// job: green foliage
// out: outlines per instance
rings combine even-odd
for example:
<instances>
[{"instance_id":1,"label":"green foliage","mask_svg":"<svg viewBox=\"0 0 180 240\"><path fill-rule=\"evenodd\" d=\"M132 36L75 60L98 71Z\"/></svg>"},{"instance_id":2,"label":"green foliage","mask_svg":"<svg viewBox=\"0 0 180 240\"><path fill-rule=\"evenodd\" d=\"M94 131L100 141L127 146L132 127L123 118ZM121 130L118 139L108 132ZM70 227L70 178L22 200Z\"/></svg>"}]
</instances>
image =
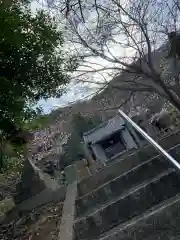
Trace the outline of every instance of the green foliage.
<instances>
[{"instance_id":1,"label":"green foliage","mask_svg":"<svg viewBox=\"0 0 180 240\"><path fill-rule=\"evenodd\" d=\"M83 138L83 133L95 127L101 123L101 119L97 116L92 117L94 118L86 117L83 116L79 113L73 115L71 124L72 128L71 132L71 136L68 141L67 143L67 147L66 147L64 156L61 156L61 161L63 161L68 165L77 160L79 160L84 157L83 145L82 144Z\"/></svg>"},{"instance_id":2,"label":"green foliage","mask_svg":"<svg viewBox=\"0 0 180 240\"><path fill-rule=\"evenodd\" d=\"M93 128L99 124L100 124L101 120L96 116L92 117L94 118L86 117L83 116L79 113L73 115L72 120L71 127L72 125L72 131L76 133L81 139L82 137L84 132L85 132Z\"/></svg>"},{"instance_id":3,"label":"green foliage","mask_svg":"<svg viewBox=\"0 0 180 240\"><path fill-rule=\"evenodd\" d=\"M170 118L170 119L174 126L179 127L180 127L180 118L179 111L172 105L171 104L167 104L166 106L166 110L168 111Z\"/></svg>"},{"instance_id":4,"label":"green foliage","mask_svg":"<svg viewBox=\"0 0 180 240\"><path fill-rule=\"evenodd\" d=\"M19 175L21 172L22 166L23 168L24 157L26 154L26 147L24 146L18 147L20 146L12 146L9 142L5 142L1 144L0 151L0 173L2 173L10 175Z\"/></svg>"},{"instance_id":5,"label":"green foliage","mask_svg":"<svg viewBox=\"0 0 180 240\"><path fill-rule=\"evenodd\" d=\"M4 137L12 133L15 127L21 127L26 120L36 117L36 111L31 107L41 99L46 99L50 97L59 97L64 90L64 87L69 81L68 71L71 71L77 66L73 58L73 61L68 60L63 52L63 46L64 40L62 34L62 32L53 20L50 15L43 11L38 11L37 14L32 14L30 8L29 1L18 0L16 1L10 0L0 4L0 90L0 130Z\"/></svg>"},{"instance_id":6,"label":"green foliage","mask_svg":"<svg viewBox=\"0 0 180 240\"><path fill-rule=\"evenodd\" d=\"M68 165L72 163L77 160L80 160L84 155L82 146L81 142L81 138L77 135L76 134L72 134L72 135L69 140L68 139L66 150L65 148L64 160L66 163L66 165Z\"/></svg>"},{"instance_id":7,"label":"green foliage","mask_svg":"<svg viewBox=\"0 0 180 240\"><path fill-rule=\"evenodd\" d=\"M51 120L50 116L47 114L48 115L43 114L36 117L37 118L30 120L32 121L28 121L26 124L25 122L24 129L29 130L37 130L46 128L50 124Z\"/></svg>"}]
</instances>

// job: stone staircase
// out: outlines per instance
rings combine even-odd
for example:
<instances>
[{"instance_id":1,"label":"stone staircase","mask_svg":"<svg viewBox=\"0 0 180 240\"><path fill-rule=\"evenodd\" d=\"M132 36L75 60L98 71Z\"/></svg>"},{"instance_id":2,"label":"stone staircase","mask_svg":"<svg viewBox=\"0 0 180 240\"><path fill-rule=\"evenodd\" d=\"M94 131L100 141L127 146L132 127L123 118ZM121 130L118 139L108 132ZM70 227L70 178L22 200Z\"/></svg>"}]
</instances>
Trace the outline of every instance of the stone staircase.
<instances>
[{"instance_id":1,"label":"stone staircase","mask_svg":"<svg viewBox=\"0 0 180 240\"><path fill-rule=\"evenodd\" d=\"M76 200L76 218L74 222L74 236L75 240L132 240L136 239L139 240L144 239L148 240L161 239L179 239L180 233L180 173L174 169L172 165L168 163L168 160L161 158L151 147L146 149L146 154L139 152L123 158L91 176L82 180L78 184L78 196ZM178 144L169 151L177 160L180 159L180 146ZM176 142L180 141L180 137L178 137Z\"/></svg>"}]
</instances>

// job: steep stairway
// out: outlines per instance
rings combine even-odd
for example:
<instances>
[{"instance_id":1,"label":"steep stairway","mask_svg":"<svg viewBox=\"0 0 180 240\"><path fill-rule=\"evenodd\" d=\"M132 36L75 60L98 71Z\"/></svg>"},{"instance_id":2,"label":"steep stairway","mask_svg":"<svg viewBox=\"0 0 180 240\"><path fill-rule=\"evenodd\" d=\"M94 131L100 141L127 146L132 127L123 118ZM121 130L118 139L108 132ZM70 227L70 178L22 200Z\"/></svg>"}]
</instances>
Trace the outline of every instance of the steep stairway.
<instances>
[{"instance_id":1,"label":"steep stairway","mask_svg":"<svg viewBox=\"0 0 180 240\"><path fill-rule=\"evenodd\" d=\"M78 183L78 196L76 200L76 218L74 224L75 240L125 240L144 239L148 240L161 239L179 239L180 235L180 173L165 159L157 155L152 151L142 158L139 154L133 154L122 159L106 167L101 171L85 179ZM178 161L180 158L180 145L176 145L171 151Z\"/></svg>"}]
</instances>

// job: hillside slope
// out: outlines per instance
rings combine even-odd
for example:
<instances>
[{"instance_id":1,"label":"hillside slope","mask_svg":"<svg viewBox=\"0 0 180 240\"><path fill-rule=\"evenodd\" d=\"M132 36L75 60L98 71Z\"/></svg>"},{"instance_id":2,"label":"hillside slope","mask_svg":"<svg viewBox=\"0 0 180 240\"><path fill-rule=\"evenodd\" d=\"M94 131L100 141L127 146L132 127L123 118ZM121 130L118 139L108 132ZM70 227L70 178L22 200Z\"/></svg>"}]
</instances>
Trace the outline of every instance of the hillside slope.
<instances>
[{"instance_id":1,"label":"hillside slope","mask_svg":"<svg viewBox=\"0 0 180 240\"><path fill-rule=\"evenodd\" d=\"M60 136L58 141L62 142L64 138L66 138L71 131L71 121L73 114L80 112L84 116L88 116L92 117L96 115L100 117L103 121L117 114L117 110L119 107L131 115L135 115L148 109L152 114L161 110L165 102L166 101L153 93L143 92L133 92L120 90L115 87L117 86L121 86L122 82L126 84L127 87L132 84L133 77L138 77L138 81L147 83L151 85L153 81L142 76L138 76L133 73L123 72L118 75L110 81L109 85L100 93L89 100L83 101L78 101L75 103L65 107L57 109L51 112L49 116L51 120L50 126L42 131L35 134L40 136L35 139L33 145L35 146L36 152L42 156L46 152L52 152L49 150L49 145L53 145L57 138L55 136L59 135ZM159 70L162 63L161 58L167 55L167 46L162 46L160 49L153 53L154 55L155 65Z\"/></svg>"},{"instance_id":2,"label":"hillside slope","mask_svg":"<svg viewBox=\"0 0 180 240\"><path fill-rule=\"evenodd\" d=\"M115 115L117 111L117 108L123 105L124 110L133 114L133 109L137 113L137 109L150 108L154 112L159 111L164 103L164 100L159 97L155 94L139 91L141 92L134 92L132 95L130 91L125 91L117 89L117 87L120 87L126 83L125 87L132 86L132 82L135 77L139 79L135 81L137 82L145 83L151 85L153 81L147 78L133 73L123 72L118 75L112 79L107 87L102 91L91 99L86 101L79 101L66 107L57 109L49 115L58 122L65 121L68 126L69 121L73 113L81 112L84 115L88 115L92 116L95 114L99 115L104 120ZM167 56L167 46L165 45L153 53L153 56L157 70L159 70L162 63L161 58Z\"/></svg>"}]
</instances>

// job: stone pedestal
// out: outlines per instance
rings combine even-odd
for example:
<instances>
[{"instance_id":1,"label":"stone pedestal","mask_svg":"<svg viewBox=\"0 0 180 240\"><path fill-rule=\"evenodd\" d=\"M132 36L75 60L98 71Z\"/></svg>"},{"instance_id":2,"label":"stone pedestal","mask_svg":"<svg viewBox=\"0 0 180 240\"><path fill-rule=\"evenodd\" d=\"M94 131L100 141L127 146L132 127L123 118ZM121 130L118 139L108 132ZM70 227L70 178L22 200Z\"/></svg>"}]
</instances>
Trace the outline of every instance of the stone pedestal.
<instances>
[{"instance_id":1,"label":"stone pedestal","mask_svg":"<svg viewBox=\"0 0 180 240\"><path fill-rule=\"evenodd\" d=\"M37 194L46 188L46 186L44 182L40 177L38 173L32 166L28 160L26 160L24 165L21 178L21 182L18 184L17 185L16 190L17 194L14 196L14 200L16 204L18 204L25 200L26 200Z\"/></svg>"}]
</instances>

